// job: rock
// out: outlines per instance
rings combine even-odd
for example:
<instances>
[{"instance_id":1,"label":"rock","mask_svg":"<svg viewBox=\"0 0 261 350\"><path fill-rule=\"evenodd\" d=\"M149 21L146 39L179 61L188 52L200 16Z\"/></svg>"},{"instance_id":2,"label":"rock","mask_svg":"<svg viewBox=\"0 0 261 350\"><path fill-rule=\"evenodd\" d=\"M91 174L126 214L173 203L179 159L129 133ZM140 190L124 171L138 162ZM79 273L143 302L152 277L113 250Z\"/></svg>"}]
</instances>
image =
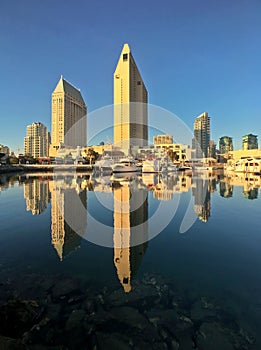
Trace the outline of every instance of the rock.
<instances>
[{"instance_id":1,"label":"rock","mask_svg":"<svg viewBox=\"0 0 261 350\"><path fill-rule=\"evenodd\" d=\"M80 293L79 286L74 280L68 279L62 279L56 283L52 290L52 295L54 300L61 300L68 299L73 295L79 295Z\"/></svg>"},{"instance_id":2,"label":"rock","mask_svg":"<svg viewBox=\"0 0 261 350\"><path fill-rule=\"evenodd\" d=\"M217 323L213 322L214 323L203 323L200 328L200 332L197 338L197 344L199 348L199 349L204 350L210 350L208 349L215 350L234 350L233 346L229 340L228 336L225 334Z\"/></svg>"},{"instance_id":3,"label":"rock","mask_svg":"<svg viewBox=\"0 0 261 350\"><path fill-rule=\"evenodd\" d=\"M83 327L83 324L85 315L85 311L83 310L73 310L68 320L67 320L65 328L67 331L70 330L77 328L79 328Z\"/></svg>"},{"instance_id":4,"label":"rock","mask_svg":"<svg viewBox=\"0 0 261 350\"><path fill-rule=\"evenodd\" d=\"M144 330L149 324L147 319L137 310L131 307L124 306L126 307L121 307L110 309L110 313L114 319L118 322L123 323L129 327L132 328L137 328L141 330Z\"/></svg>"},{"instance_id":5,"label":"rock","mask_svg":"<svg viewBox=\"0 0 261 350\"><path fill-rule=\"evenodd\" d=\"M30 329L37 320L39 318L40 314L39 314L41 310L38 305L35 301L19 300L11 300L5 304L0 307L1 331L2 335L18 338L25 332Z\"/></svg>"},{"instance_id":6,"label":"rock","mask_svg":"<svg viewBox=\"0 0 261 350\"><path fill-rule=\"evenodd\" d=\"M114 306L121 306L126 305L149 309L151 307L160 299L160 295L158 290L154 286L150 285L143 285L141 286L134 283L133 284L131 292L126 294L122 289L115 291L109 296L105 302Z\"/></svg>"},{"instance_id":7,"label":"rock","mask_svg":"<svg viewBox=\"0 0 261 350\"><path fill-rule=\"evenodd\" d=\"M3 350L25 350L25 346L22 344L20 340L14 339L7 337L1 336L0 334L0 349Z\"/></svg>"},{"instance_id":8,"label":"rock","mask_svg":"<svg viewBox=\"0 0 261 350\"><path fill-rule=\"evenodd\" d=\"M205 306L209 305L201 301L203 300L198 300L193 306L191 310L191 319L195 321L203 321L210 320L214 318L216 318L217 313L213 306L210 308Z\"/></svg>"},{"instance_id":9,"label":"rock","mask_svg":"<svg viewBox=\"0 0 261 350\"><path fill-rule=\"evenodd\" d=\"M121 334L117 333L108 334L99 332L96 334L97 350L105 350L109 349L116 350L129 350L133 349L129 344L129 340L124 338Z\"/></svg>"}]
</instances>

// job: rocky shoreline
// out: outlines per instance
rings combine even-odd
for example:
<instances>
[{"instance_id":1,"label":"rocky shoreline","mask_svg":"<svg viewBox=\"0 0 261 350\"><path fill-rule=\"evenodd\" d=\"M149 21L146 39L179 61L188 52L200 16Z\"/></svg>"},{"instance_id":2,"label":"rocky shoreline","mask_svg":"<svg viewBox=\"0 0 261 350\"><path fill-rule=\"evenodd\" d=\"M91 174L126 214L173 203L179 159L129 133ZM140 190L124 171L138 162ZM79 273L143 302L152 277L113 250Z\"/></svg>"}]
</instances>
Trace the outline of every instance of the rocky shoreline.
<instances>
[{"instance_id":1,"label":"rocky shoreline","mask_svg":"<svg viewBox=\"0 0 261 350\"><path fill-rule=\"evenodd\" d=\"M173 284L159 275L145 274L142 279L134 281L132 291L126 295L122 289L110 289L106 287L95 289L92 284L63 276L45 276L33 274L12 281L9 279L0 281L0 314L1 324L0 339L1 349L23 349L27 350L46 349L87 349L98 350L116 349L129 350L133 349L176 350L228 350L232 349L245 350L258 349L254 336L247 330L243 329L240 324L228 310L203 296L195 298L189 298L178 292Z\"/></svg>"}]
</instances>

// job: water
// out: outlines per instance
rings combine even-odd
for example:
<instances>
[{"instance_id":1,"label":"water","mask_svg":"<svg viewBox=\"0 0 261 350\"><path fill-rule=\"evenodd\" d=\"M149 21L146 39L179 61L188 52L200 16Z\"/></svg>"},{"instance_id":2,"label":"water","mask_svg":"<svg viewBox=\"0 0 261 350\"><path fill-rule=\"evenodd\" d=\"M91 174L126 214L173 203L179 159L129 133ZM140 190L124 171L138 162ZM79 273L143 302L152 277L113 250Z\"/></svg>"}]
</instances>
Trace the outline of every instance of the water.
<instances>
[{"instance_id":1,"label":"water","mask_svg":"<svg viewBox=\"0 0 261 350\"><path fill-rule=\"evenodd\" d=\"M0 316L6 320L0 339L4 343L9 336L15 345L21 348L40 344L75 349L166 349L217 349L260 349L261 297L260 210L261 206L260 193L261 178L257 176L247 178L243 175L201 174L192 177L184 174L166 176L146 175L106 176L100 177L87 174L29 174L0 176L0 268Z\"/></svg>"}]
</instances>

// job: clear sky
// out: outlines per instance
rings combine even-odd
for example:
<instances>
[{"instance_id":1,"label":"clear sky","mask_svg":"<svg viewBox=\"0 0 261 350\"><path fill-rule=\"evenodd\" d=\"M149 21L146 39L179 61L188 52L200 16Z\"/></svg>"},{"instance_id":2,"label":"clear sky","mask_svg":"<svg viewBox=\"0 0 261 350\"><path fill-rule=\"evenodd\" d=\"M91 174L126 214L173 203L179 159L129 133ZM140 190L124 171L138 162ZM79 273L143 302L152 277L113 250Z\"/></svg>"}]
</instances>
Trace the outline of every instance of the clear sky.
<instances>
[{"instance_id":1,"label":"clear sky","mask_svg":"<svg viewBox=\"0 0 261 350\"><path fill-rule=\"evenodd\" d=\"M2 0L0 6L0 143L7 144L16 152L18 146L22 147L27 125L37 121L43 122L50 131L51 119L51 94L57 83L61 74L81 90L89 111L111 104L113 100L113 74L123 44L127 42L130 46L149 93L149 103L162 107L176 114L192 129L195 116L207 110L211 118L211 136L216 141L223 135L233 136L236 147L240 147L242 135L251 132L259 135L261 142L261 0L164 0L160 1L134 0L130 1L52 0Z\"/></svg>"}]
</instances>

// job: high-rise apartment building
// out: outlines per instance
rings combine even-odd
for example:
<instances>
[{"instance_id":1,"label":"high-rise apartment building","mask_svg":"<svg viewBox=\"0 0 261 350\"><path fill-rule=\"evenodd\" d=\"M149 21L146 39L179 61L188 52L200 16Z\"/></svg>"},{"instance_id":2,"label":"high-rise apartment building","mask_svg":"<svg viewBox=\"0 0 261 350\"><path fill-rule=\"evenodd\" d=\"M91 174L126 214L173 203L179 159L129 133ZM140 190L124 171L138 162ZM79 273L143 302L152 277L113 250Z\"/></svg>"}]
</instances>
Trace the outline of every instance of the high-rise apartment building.
<instances>
[{"instance_id":1,"label":"high-rise apartment building","mask_svg":"<svg viewBox=\"0 0 261 350\"><path fill-rule=\"evenodd\" d=\"M219 150L221 154L223 154L227 153L231 151L233 151L233 142L232 137L224 136L219 139Z\"/></svg>"},{"instance_id":2,"label":"high-rise apartment building","mask_svg":"<svg viewBox=\"0 0 261 350\"><path fill-rule=\"evenodd\" d=\"M3 146L5 145L0 144L0 153L3 153L9 155L10 154L10 150L8 146Z\"/></svg>"},{"instance_id":3,"label":"high-rise apartment building","mask_svg":"<svg viewBox=\"0 0 261 350\"><path fill-rule=\"evenodd\" d=\"M61 76L61 77L52 95L52 143L50 149L50 155L55 156L58 149L62 145L75 148L79 146L83 147L87 145L87 126L86 122L87 112L87 108L83 99L80 91L68 82Z\"/></svg>"},{"instance_id":4,"label":"high-rise apartment building","mask_svg":"<svg viewBox=\"0 0 261 350\"><path fill-rule=\"evenodd\" d=\"M207 112L204 112L195 119L194 124L194 136L192 148L196 150L196 155L195 153L196 158L208 157L209 144L210 140L210 119Z\"/></svg>"},{"instance_id":5,"label":"high-rise apartment building","mask_svg":"<svg viewBox=\"0 0 261 350\"><path fill-rule=\"evenodd\" d=\"M148 101L148 97L147 90L132 55L128 44L125 44L121 53L114 75L114 145L121 148L126 154L131 153L132 146L143 146L147 145L148 137L148 109L147 105Z\"/></svg>"},{"instance_id":6,"label":"high-rise apartment building","mask_svg":"<svg viewBox=\"0 0 261 350\"><path fill-rule=\"evenodd\" d=\"M208 157L214 158L215 160L216 156L216 142L215 144L214 140L210 140L209 142Z\"/></svg>"},{"instance_id":7,"label":"high-rise apartment building","mask_svg":"<svg viewBox=\"0 0 261 350\"><path fill-rule=\"evenodd\" d=\"M242 149L245 150L258 149L258 137L257 135L249 134L242 137Z\"/></svg>"},{"instance_id":8,"label":"high-rise apartment building","mask_svg":"<svg viewBox=\"0 0 261 350\"><path fill-rule=\"evenodd\" d=\"M45 125L40 122L36 122L31 125L27 126L27 134L25 138L24 139L24 152L26 155L30 155L34 157L35 158L43 157L47 157L48 155L49 149L50 135Z\"/></svg>"}]
</instances>

